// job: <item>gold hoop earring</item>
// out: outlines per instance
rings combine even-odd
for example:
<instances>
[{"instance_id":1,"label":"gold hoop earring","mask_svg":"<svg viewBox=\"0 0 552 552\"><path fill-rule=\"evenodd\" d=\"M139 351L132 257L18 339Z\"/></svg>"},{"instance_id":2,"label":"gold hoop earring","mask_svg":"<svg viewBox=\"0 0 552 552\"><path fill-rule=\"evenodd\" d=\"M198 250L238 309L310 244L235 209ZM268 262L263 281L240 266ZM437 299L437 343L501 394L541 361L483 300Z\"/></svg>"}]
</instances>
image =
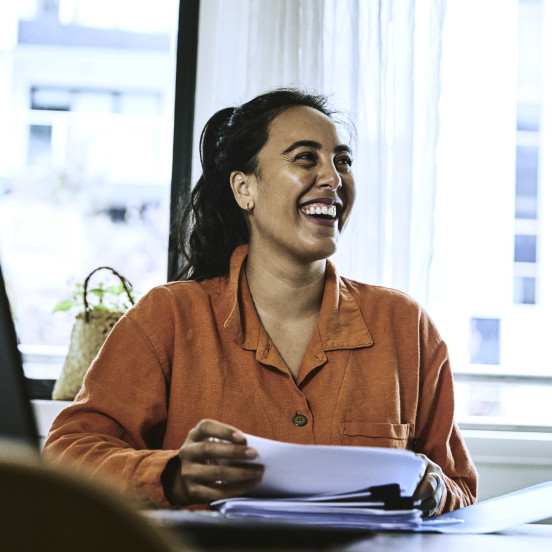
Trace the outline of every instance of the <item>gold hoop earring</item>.
<instances>
[{"instance_id":1,"label":"gold hoop earring","mask_svg":"<svg viewBox=\"0 0 552 552\"><path fill-rule=\"evenodd\" d=\"M248 212L253 210L254 206L254 201L252 200L250 201L248 201L246 205L246 209Z\"/></svg>"}]
</instances>

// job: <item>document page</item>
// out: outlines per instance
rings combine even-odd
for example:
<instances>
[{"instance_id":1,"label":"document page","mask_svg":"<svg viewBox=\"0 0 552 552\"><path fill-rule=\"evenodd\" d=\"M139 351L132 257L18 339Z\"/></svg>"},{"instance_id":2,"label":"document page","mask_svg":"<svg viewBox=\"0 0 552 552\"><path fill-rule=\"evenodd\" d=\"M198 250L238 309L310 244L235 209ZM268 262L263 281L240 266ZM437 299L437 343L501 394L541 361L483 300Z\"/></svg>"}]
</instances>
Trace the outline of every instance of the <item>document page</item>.
<instances>
[{"instance_id":1,"label":"document page","mask_svg":"<svg viewBox=\"0 0 552 552\"><path fill-rule=\"evenodd\" d=\"M547 518L552 517L552 480L532 487L526 488L478 503L427 520L416 530L421 531L436 531L446 533L489 533L501 531L516 525L536 522ZM452 519L460 519L464 523L455 526L439 525Z\"/></svg>"},{"instance_id":2,"label":"document page","mask_svg":"<svg viewBox=\"0 0 552 552\"><path fill-rule=\"evenodd\" d=\"M421 522L421 511L416 509L404 510L388 510L358 503L349 503L305 502L281 499L238 499L217 502L210 505L228 518L241 518L270 520L289 523L319 525L336 528L348 528L410 530L417 528Z\"/></svg>"},{"instance_id":3,"label":"document page","mask_svg":"<svg viewBox=\"0 0 552 552\"><path fill-rule=\"evenodd\" d=\"M425 471L425 462L412 452L398 449L366 447L303 445L292 444L246 435L247 443L258 451L258 457L253 461L264 465L265 469L262 481L248 496L215 502L210 505L230 520L242 518L277 521L294 524L320 525L337 528L412 530L422 523L421 512L410 499Z\"/></svg>"},{"instance_id":4,"label":"document page","mask_svg":"<svg viewBox=\"0 0 552 552\"><path fill-rule=\"evenodd\" d=\"M258 451L258 457L253 461L264 465L265 469L262 482L248 496L265 497L277 497L311 495L333 495L363 491L375 486L399 484L401 496L412 496L425 471L425 466L423 460L410 451L398 449L369 447L302 445L280 442L246 434L247 443Z\"/></svg>"}]
</instances>

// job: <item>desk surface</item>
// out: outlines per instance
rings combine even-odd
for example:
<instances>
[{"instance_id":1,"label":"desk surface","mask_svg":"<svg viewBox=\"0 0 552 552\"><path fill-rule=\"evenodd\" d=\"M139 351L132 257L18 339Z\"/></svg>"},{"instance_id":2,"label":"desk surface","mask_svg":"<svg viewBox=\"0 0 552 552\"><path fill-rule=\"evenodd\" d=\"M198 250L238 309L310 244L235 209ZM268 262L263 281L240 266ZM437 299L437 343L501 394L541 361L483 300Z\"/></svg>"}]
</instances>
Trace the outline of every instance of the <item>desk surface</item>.
<instances>
[{"instance_id":1,"label":"desk surface","mask_svg":"<svg viewBox=\"0 0 552 552\"><path fill-rule=\"evenodd\" d=\"M336 548L327 548L338 552L376 551L401 552L490 552L494 551L507 552L550 552L552 548L552 526L536 525L523 525L501 533L491 534L451 534L421 533L374 533L372 537L347 544L341 545Z\"/></svg>"},{"instance_id":2,"label":"desk surface","mask_svg":"<svg viewBox=\"0 0 552 552\"><path fill-rule=\"evenodd\" d=\"M251 549L257 552L318 552L322 551L341 552L379 551L402 552L485 552L497 550L504 552L523 552L527 550L538 552L550 552L552 548L552 525L521 525L499 533L487 534L452 534L393 532L378 531L374 532L335 530L323 527L313 528L294 527L277 524L240 523L236 524L220 523L201 512L180 511L174 520L149 516L155 522L169 527L172 531L196 542L199 550L218 552L246 552Z\"/></svg>"}]
</instances>

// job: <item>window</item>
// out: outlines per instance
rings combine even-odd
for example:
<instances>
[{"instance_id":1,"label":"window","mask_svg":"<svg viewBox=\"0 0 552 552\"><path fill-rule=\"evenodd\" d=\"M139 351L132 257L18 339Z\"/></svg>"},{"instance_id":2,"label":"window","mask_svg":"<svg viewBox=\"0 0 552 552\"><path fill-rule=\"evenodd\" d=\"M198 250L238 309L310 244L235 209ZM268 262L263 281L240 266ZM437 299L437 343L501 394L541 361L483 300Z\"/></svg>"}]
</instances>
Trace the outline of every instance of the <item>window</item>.
<instances>
[{"instance_id":1,"label":"window","mask_svg":"<svg viewBox=\"0 0 552 552\"><path fill-rule=\"evenodd\" d=\"M543 39L552 29L551 3L544 0L506 2L487 0L483 2L448 2L443 34L442 87L440 106L440 136L437 154L438 172L435 239L435 249L432 262L428 308L450 349L457 390L457 417L461 423L507 428L524 426L543 430L552 428L552 365L548 360L548 337L552 307L552 233L548 219L552 218L552 196L550 191L552 107L549 85L552 76L551 51ZM469 44L465 39L467 28L470 36Z\"/></svg>"},{"instance_id":2,"label":"window","mask_svg":"<svg viewBox=\"0 0 552 552\"><path fill-rule=\"evenodd\" d=\"M51 313L58 300L69 298L75 282L81 282L93 269L108 264L129 279L138 292L145 292L152 286L166 281L174 94L175 57L173 49L178 1L151 2L68 0L61 1L29 0L14 7L0 6L0 27L17 31L2 34L0 64L3 115L0 130L0 251L19 336L26 356L27 376L42 378L56 378L69 340L74 313ZM54 364L47 365L52 352L59 353Z\"/></svg>"},{"instance_id":3,"label":"window","mask_svg":"<svg viewBox=\"0 0 552 552\"><path fill-rule=\"evenodd\" d=\"M471 318L471 325L470 352L470 364L479 364L500 365L500 319L476 318Z\"/></svg>"}]
</instances>

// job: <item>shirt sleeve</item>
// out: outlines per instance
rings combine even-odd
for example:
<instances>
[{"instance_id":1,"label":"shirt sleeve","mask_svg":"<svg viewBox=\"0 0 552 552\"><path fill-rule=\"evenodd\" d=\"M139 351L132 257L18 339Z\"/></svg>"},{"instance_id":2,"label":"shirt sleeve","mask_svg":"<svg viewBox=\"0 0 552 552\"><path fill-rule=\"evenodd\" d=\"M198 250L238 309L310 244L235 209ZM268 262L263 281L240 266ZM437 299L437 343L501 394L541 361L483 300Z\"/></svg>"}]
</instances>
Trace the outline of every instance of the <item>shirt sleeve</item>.
<instances>
[{"instance_id":1,"label":"shirt sleeve","mask_svg":"<svg viewBox=\"0 0 552 552\"><path fill-rule=\"evenodd\" d=\"M141 502L165 507L169 506L161 485L161 475L168 461L178 454L177 450L162 450L167 417L168 375L167 364L147 336L127 314L116 324L87 374L82 388L75 401L58 416L51 427L44 449L46 459L55 463L62 463L115 486Z\"/></svg>"},{"instance_id":2,"label":"shirt sleeve","mask_svg":"<svg viewBox=\"0 0 552 552\"><path fill-rule=\"evenodd\" d=\"M422 375L415 437L420 440L417 450L439 465L443 471L446 490L436 515L473 504L476 498L477 488L477 473L454 418L454 402L453 379L446 345L440 338L430 321L426 319L422 329Z\"/></svg>"}]
</instances>

